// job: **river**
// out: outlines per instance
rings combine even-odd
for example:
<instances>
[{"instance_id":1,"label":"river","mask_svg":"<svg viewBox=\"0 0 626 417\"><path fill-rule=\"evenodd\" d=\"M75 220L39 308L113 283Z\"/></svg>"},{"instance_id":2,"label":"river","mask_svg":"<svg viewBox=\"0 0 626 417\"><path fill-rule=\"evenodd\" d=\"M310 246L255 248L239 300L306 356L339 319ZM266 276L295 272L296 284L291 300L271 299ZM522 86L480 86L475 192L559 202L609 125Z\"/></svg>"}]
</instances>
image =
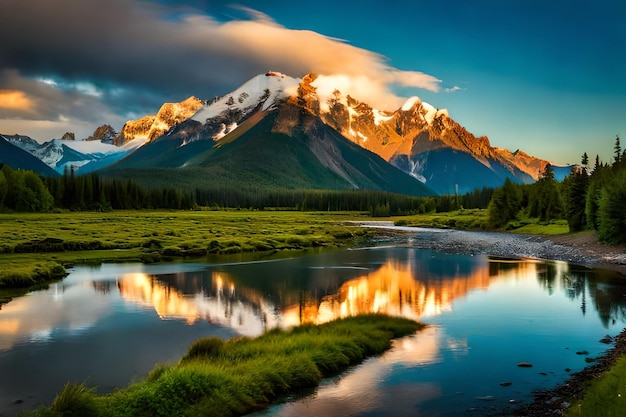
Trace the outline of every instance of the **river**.
<instances>
[{"instance_id":1,"label":"river","mask_svg":"<svg viewBox=\"0 0 626 417\"><path fill-rule=\"evenodd\" d=\"M400 245L326 252L286 259L248 262L145 265L139 264L109 264L73 267L67 279L13 300L0 308L0 416L11 416L50 401L67 381L85 382L104 393L145 377L154 364L179 360L193 340L207 335L227 339L238 335L255 336L274 326L287 327L304 323L321 323L340 317L367 312L381 312L410 318L429 324L426 329L395 342L391 350L323 383L319 388L290 399L257 416L430 416L483 415L499 412L531 399L532 389L554 387L608 348L600 339L618 334L626 325L626 283L613 274L557 262L452 254ZM533 367L517 367L520 362L529 362Z\"/></svg>"}]
</instances>

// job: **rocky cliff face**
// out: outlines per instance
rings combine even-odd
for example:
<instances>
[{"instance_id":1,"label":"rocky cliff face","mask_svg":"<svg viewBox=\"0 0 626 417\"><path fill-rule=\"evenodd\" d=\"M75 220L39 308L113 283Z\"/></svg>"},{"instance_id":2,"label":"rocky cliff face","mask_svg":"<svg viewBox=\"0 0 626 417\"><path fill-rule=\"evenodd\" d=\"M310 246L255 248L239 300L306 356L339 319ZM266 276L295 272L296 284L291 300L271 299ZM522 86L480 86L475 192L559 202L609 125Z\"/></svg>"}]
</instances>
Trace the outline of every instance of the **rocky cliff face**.
<instances>
[{"instance_id":1,"label":"rocky cliff face","mask_svg":"<svg viewBox=\"0 0 626 417\"><path fill-rule=\"evenodd\" d=\"M493 147L486 136L476 137L448 115L447 110L437 109L415 97L408 99L401 108L391 111L377 110L349 95L337 90L326 100L317 96L315 85L315 74L309 74L303 78L296 97L291 100L303 106L310 112L319 116L324 122L338 131L346 138L375 153L393 164L398 160L412 161L410 174L419 178L424 178L419 168L424 165L418 161L431 151L450 150L466 153L489 169L494 162L501 165L515 176L515 171L519 171L536 180L548 162L531 156L519 151L513 153L506 150ZM398 165L403 171L408 169L406 164Z\"/></svg>"},{"instance_id":2,"label":"rocky cliff face","mask_svg":"<svg viewBox=\"0 0 626 417\"><path fill-rule=\"evenodd\" d=\"M105 143L112 144L114 139L118 135L111 125L106 124L97 128L92 135L85 139L87 141L99 141Z\"/></svg>"},{"instance_id":3,"label":"rocky cliff face","mask_svg":"<svg viewBox=\"0 0 626 417\"><path fill-rule=\"evenodd\" d=\"M145 139L149 142L163 135L173 127L187 120L199 110L203 105L202 101L192 96L185 100L179 103L167 103L163 104L156 115L148 115L136 120L132 120L125 123L120 133L113 139L113 143L117 146L121 146L135 139Z\"/></svg>"},{"instance_id":4,"label":"rocky cliff face","mask_svg":"<svg viewBox=\"0 0 626 417\"><path fill-rule=\"evenodd\" d=\"M66 132L62 137L61 139L64 140L75 140L75 134L72 132Z\"/></svg>"}]
</instances>

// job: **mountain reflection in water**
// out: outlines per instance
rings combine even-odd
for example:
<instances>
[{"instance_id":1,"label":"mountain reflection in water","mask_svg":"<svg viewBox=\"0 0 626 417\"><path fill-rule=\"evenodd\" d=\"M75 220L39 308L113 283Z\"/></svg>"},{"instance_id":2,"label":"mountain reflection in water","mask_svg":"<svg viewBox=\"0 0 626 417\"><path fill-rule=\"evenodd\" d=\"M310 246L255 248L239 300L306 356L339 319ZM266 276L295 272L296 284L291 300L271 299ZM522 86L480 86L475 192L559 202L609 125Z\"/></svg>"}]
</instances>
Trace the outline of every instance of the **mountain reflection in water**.
<instances>
[{"instance_id":1,"label":"mountain reflection in water","mask_svg":"<svg viewBox=\"0 0 626 417\"><path fill-rule=\"evenodd\" d=\"M479 256L457 255L399 246L394 247L336 251L276 261L223 264L174 264L148 265L108 264L76 267L66 279L0 306L0 414L9 416L51 400L67 381L78 382L88 380L104 392L145 376L156 363L177 361L193 341L208 335L228 339L238 335L257 336L269 328L321 323L349 315L377 312L423 321L430 326L410 337L395 341L393 349L362 364L316 391L316 398L288 404L267 414L304 417L341 411L346 415L403 415L407 408L417 407L426 415L448 415L477 406L475 398L496 395L503 379L514 384L488 406L506 407L510 398L526 398L534 388L550 387L587 363L575 352L585 350L593 358L607 348L597 340L618 333L626 322L626 284L614 275L557 262L496 259ZM534 363L532 374L515 366L522 360Z\"/></svg>"},{"instance_id":2,"label":"mountain reflection in water","mask_svg":"<svg viewBox=\"0 0 626 417\"><path fill-rule=\"evenodd\" d=\"M236 273L210 272L210 286L205 286L209 281L200 276L204 273L192 273L193 278L176 276L171 279L138 273L121 276L117 282L122 299L146 306L152 306L162 319L182 319L191 324L200 319L230 327L244 335L252 336L260 334L267 329L279 326L284 328L302 324L319 324L343 317L367 313L381 313L418 320L422 317L435 315L451 309L452 300L464 296L471 290L489 287L490 275L487 265L475 269L468 275L459 274L441 279L416 279L412 265L391 260L372 271L342 283L334 293L318 296L319 291L298 291L298 303L283 303L263 294L260 290L239 285ZM187 283L184 289L176 286L183 278Z\"/></svg>"},{"instance_id":3,"label":"mountain reflection in water","mask_svg":"<svg viewBox=\"0 0 626 417\"><path fill-rule=\"evenodd\" d=\"M282 293L269 294L262 282L257 288L245 286L236 271L224 272L211 271L158 276L136 273L122 276L118 281L119 292L125 300L154 308L162 319L182 319L191 324L199 319L229 327L244 335L251 336L259 335L269 328L309 324L321 324L338 318L367 313L382 313L417 320L451 310L453 301L466 296L471 291L487 289L493 280L510 280L517 281L536 278L549 294L561 289L569 299L581 298L581 310L585 313L590 300L604 323L626 318L624 297L621 291L615 291L609 282L587 282L588 269L571 270L567 263L557 262L506 260L491 260L485 263L478 263L464 270L457 265L453 272L435 274L425 270L413 260L403 262L392 258L383 264L368 268L353 268L353 271L367 271L344 282L321 288L283 288Z\"/></svg>"}]
</instances>

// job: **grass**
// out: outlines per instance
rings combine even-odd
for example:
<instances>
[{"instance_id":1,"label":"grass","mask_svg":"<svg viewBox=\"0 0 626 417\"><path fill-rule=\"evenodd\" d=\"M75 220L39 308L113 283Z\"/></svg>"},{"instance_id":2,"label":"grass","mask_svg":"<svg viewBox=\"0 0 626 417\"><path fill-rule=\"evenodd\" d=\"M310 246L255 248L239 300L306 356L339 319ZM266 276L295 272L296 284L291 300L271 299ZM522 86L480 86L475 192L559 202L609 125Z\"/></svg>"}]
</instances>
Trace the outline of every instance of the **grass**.
<instances>
[{"instance_id":1,"label":"grass","mask_svg":"<svg viewBox=\"0 0 626 417\"><path fill-rule=\"evenodd\" d=\"M345 220L359 218L359 213L322 213L230 211L116 211L107 213L70 212L34 214L26 213L0 214L0 288L26 287L61 277L64 273L63 266L79 263L110 261L139 261L147 263L211 255L218 255L343 246L354 243L355 239L367 234L367 230L341 224Z\"/></svg>"},{"instance_id":2,"label":"grass","mask_svg":"<svg viewBox=\"0 0 626 417\"><path fill-rule=\"evenodd\" d=\"M393 217L395 225L438 228L450 228L466 230L490 230L488 219L488 211L484 209L463 209L454 211L442 213L430 213L401 217ZM502 230L514 233L524 234L545 235L555 235L568 233L569 228L566 220L558 220L547 222L541 222L536 218L521 218L510 221Z\"/></svg>"},{"instance_id":3,"label":"grass","mask_svg":"<svg viewBox=\"0 0 626 417\"><path fill-rule=\"evenodd\" d=\"M626 356L622 356L611 369L598 379L592 381L589 386L585 391L584 396L581 401L576 401L567 411L565 415L569 417L579 416L592 417L614 417L623 416L626 409Z\"/></svg>"},{"instance_id":4,"label":"grass","mask_svg":"<svg viewBox=\"0 0 626 417\"><path fill-rule=\"evenodd\" d=\"M178 363L171 365L157 365L143 381L118 390L109 395L99 396L93 390L82 385L66 385L51 405L39 409L30 414L34 416L155 416L185 415L190 416L238 416L262 409L285 395L317 386L323 378L335 375L373 355L380 354L390 348L392 339L412 334L424 326L410 320L374 314L341 319L317 326L305 325L288 330L274 329L257 338L236 338L225 342L214 337L197 340Z\"/></svg>"},{"instance_id":5,"label":"grass","mask_svg":"<svg viewBox=\"0 0 626 417\"><path fill-rule=\"evenodd\" d=\"M427 213L416 215L400 217L391 217L396 225L405 226L425 227L436 228L451 228L469 230L487 230L488 215L487 210L475 209L462 209L454 211L441 213Z\"/></svg>"}]
</instances>

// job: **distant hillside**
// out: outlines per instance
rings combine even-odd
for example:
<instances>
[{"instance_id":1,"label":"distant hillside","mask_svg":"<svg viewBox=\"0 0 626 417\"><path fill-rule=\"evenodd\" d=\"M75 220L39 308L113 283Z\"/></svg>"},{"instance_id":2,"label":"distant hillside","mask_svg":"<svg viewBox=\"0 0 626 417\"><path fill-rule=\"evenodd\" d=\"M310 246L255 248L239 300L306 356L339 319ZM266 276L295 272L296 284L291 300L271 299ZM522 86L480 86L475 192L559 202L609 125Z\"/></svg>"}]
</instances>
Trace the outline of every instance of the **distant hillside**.
<instances>
[{"instance_id":1,"label":"distant hillside","mask_svg":"<svg viewBox=\"0 0 626 417\"><path fill-rule=\"evenodd\" d=\"M37 158L28 152L12 144L6 139L4 135L0 135L0 164L5 164L15 169L31 170L45 176L59 176L54 170Z\"/></svg>"}]
</instances>

